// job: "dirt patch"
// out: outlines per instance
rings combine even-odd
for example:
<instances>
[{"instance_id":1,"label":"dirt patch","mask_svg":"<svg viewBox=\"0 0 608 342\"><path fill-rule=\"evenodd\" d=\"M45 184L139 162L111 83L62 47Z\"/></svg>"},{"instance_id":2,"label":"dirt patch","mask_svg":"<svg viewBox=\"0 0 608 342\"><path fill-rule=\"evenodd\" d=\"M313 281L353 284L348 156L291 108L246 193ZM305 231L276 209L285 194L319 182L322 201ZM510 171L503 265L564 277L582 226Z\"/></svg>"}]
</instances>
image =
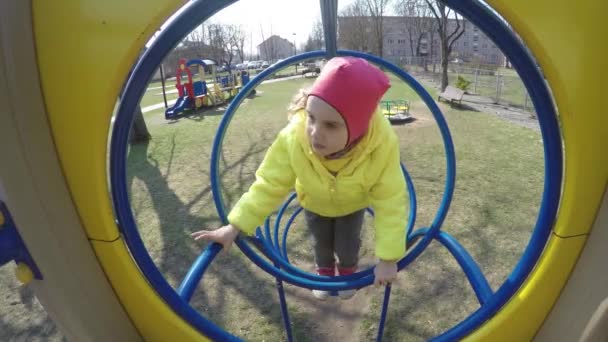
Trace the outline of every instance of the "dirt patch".
<instances>
[{"instance_id":1,"label":"dirt patch","mask_svg":"<svg viewBox=\"0 0 608 342\"><path fill-rule=\"evenodd\" d=\"M14 265L11 263L0 268L0 341L32 341L36 342L41 341L65 341L63 335L59 332L57 328L35 296L34 292L27 286L21 285L16 279L14 273Z\"/></svg>"},{"instance_id":2,"label":"dirt patch","mask_svg":"<svg viewBox=\"0 0 608 342\"><path fill-rule=\"evenodd\" d=\"M303 324L306 326L295 327L294 331L305 329L307 336L302 340L309 341L330 342L347 341L363 341L361 328L363 319L372 308L372 301L377 297L383 297L384 287L376 287L372 285L357 291L354 297L346 300L333 296L324 301L317 300L312 294L310 290L293 286L287 286L286 291L288 295L287 300L291 308L297 309L290 311L293 325ZM374 265L374 258L370 256L363 256L359 265L361 269L366 269ZM294 265L304 270L311 270L313 265L307 265L296 261ZM373 323L371 329L377 329L377 322ZM379 308L374 308L377 312L378 320L380 316ZM303 317L299 321L298 317Z\"/></svg>"}]
</instances>

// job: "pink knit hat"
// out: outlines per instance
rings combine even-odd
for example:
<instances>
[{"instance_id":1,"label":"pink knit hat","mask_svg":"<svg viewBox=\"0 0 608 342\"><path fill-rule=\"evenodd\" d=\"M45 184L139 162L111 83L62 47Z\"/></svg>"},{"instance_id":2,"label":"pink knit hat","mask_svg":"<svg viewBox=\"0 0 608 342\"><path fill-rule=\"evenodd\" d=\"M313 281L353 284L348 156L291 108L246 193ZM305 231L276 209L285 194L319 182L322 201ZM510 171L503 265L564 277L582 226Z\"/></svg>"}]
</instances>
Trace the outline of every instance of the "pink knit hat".
<instances>
[{"instance_id":1,"label":"pink knit hat","mask_svg":"<svg viewBox=\"0 0 608 342\"><path fill-rule=\"evenodd\" d=\"M390 86L389 78L379 69L361 58L349 57L335 57L327 62L309 93L322 99L329 104L341 114L348 129L348 146L366 133L373 115L377 108L379 101Z\"/></svg>"}]
</instances>

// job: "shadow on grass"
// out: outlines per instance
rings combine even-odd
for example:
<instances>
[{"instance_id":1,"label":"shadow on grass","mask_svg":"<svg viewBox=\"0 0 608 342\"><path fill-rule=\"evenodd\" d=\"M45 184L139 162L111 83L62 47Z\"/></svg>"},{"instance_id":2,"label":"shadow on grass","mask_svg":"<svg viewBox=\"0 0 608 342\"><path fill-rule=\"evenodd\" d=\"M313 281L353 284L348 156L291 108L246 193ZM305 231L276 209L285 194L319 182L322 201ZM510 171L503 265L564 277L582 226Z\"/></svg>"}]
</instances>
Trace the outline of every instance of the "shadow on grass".
<instances>
[{"instance_id":1,"label":"shadow on grass","mask_svg":"<svg viewBox=\"0 0 608 342\"><path fill-rule=\"evenodd\" d=\"M194 242L188 235L192 232L217 223L218 219L217 215L196 216L191 214L191 208L206 198L210 198L212 189L210 184L199 191L192 200L186 203L177 196L167 180L173 169L178 166L172 164L176 147L173 139L170 151L166 172L161 172L159 165L148 152L149 143L131 146L128 158L129 170L127 184L131 187L136 178L144 183L150 194L152 204L160 222L162 251L160 256L155 262L159 269L170 283L179 284L198 255L206 247ZM230 253L226 255L221 255L214 261L222 265L217 267L212 264L203 279L203 283L193 297L191 305L206 317L220 326L228 326L232 308L228 308L228 298L236 291L255 311L264 316L278 331L283 329L277 294L268 282L271 278L259 272L252 272L247 269L251 264L248 259ZM236 190L223 192L228 204L234 201L232 193L240 194L247 190L251 177L244 169L244 164L254 162L257 166L261 162L266 146L260 147L251 143L237 160L228 162L222 152L220 178L230 173L235 174ZM205 290L205 280L209 278L213 278L217 284L211 293ZM315 322L309 322L303 317L298 317L295 326L310 326ZM305 334L316 340L313 333L296 328L297 334L301 336ZM209 156L200 156L207 161ZM207 206L215 205L210 202ZM139 227L141 233L143 227Z\"/></svg>"},{"instance_id":2,"label":"shadow on grass","mask_svg":"<svg viewBox=\"0 0 608 342\"><path fill-rule=\"evenodd\" d=\"M227 107L223 106L219 107L215 107L208 109L203 109L195 111L188 111L167 120L167 124L175 124L183 120L200 121L204 120L205 116L222 116L225 112Z\"/></svg>"},{"instance_id":3,"label":"shadow on grass","mask_svg":"<svg viewBox=\"0 0 608 342\"><path fill-rule=\"evenodd\" d=\"M35 321L28 319L26 324L21 327L15 325L15 318L10 315L4 315L0 316L0 341L68 341L59 331L56 325L40 305L36 303L35 294L30 287L26 285L19 286L19 302L11 302L10 306L23 304L24 308L22 309L31 312L37 312L34 317L40 318Z\"/></svg>"}]
</instances>

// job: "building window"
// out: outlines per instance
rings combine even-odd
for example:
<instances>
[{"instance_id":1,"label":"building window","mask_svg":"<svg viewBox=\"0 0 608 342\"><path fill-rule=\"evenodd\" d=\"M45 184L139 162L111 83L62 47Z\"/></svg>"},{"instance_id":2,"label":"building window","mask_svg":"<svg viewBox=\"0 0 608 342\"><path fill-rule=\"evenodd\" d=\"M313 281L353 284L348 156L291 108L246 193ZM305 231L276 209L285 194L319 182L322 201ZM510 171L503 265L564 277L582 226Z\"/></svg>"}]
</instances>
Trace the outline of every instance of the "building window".
<instances>
[{"instance_id":1,"label":"building window","mask_svg":"<svg viewBox=\"0 0 608 342\"><path fill-rule=\"evenodd\" d=\"M478 52L478 47L476 46L473 47L473 52L476 53Z\"/></svg>"},{"instance_id":2,"label":"building window","mask_svg":"<svg viewBox=\"0 0 608 342\"><path fill-rule=\"evenodd\" d=\"M473 42L474 40L475 42L478 41L479 37L478 36L474 36L473 38Z\"/></svg>"},{"instance_id":3,"label":"building window","mask_svg":"<svg viewBox=\"0 0 608 342\"><path fill-rule=\"evenodd\" d=\"M393 44L394 42L394 40L392 39L390 39L388 40L389 44Z\"/></svg>"}]
</instances>

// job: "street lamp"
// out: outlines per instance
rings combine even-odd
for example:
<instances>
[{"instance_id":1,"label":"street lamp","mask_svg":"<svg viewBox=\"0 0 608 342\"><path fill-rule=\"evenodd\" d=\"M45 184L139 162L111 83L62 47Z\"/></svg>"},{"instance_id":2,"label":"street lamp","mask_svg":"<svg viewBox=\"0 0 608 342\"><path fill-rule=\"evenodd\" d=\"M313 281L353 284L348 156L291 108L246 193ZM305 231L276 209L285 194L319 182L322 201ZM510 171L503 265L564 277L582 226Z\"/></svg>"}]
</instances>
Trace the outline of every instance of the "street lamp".
<instances>
[{"instance_id":1,"label":"street lamp","mask_svg":"<svg viewBox=\"0 0 608 342\"><path fill-rule=\"evenodd\" d=\"M296 33L294 33L296 32L292 33L293 37L294 53L294 57L297 53L296 42ZM298 72L298 65L296 62L295 67L295 71L297 75Z\"/></svg>"}]
</instances>

